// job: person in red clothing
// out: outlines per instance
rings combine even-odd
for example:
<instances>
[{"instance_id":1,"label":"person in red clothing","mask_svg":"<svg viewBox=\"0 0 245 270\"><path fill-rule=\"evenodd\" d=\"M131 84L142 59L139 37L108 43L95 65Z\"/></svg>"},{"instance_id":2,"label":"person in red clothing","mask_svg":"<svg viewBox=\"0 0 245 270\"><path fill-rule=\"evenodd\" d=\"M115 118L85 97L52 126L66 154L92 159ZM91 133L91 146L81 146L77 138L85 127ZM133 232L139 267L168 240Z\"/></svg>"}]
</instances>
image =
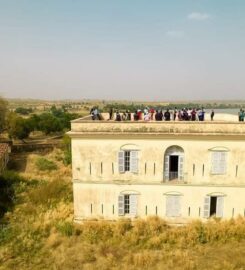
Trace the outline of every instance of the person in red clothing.
<instances>
[{"instance_id":1,"label":"person in red clothing","mask_svg":"<svg viewBox=\"0 0 245 270\"><path fill-rule=\"evenodd\" d=\"M155 111L152 107L150 110L150 120L153 120L154 119L154 115Z\"/></svg>"},{"instance_id":2,"label":"person in red clothing","mask_svg":"<svg viewBox=\"0 0 245 270\"><path fill-rule=\"evenodd\" d=\"M191 112L191 119L192 121L196 121L196 110L193 108Z\"/></svg>"},{"instance_id":3,"label":"person in red clothing","mask_svg":"<svg viewBox=\"0 0 245 270\"><path fill-rule=\"evenodd\" d=\"M137 113L138 116L138 120L142 120L142 111L139 109Z\"/></svg>"}]
</instances>

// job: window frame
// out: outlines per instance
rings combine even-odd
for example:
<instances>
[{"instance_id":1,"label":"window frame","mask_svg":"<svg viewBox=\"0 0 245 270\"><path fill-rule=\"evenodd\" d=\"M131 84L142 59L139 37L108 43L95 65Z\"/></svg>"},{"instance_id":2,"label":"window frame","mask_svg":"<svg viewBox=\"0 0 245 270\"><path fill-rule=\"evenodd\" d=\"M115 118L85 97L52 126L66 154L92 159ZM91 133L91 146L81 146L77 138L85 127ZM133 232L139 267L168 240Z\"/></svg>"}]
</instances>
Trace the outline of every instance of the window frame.
<instances>
[{"instance_id":1,"label":"window frame","mask_svg":"<svg viewBox=\"0 0 245 270\"><path fill-rule=\"evenodd\" d=\"M212 151L211 154L211 175L223 175L227 174L227 163L228 165L227 158L228 158L227 151Z\"/></svg>"},{"instance_id":2,"label":"window frame","mask_svg":"<svg viewBox=\"0 0 245 270\"><path fill-rule=\"evenodd\" d=\"M124 150L120 150L118 153L118 165L119 173L131 173L138 174L139 170L139 157L138 159L139 154L139 150L134 150L126 149Z\"/></svg>"},{"instance_id":3,"label":"window frame","mask_svg":"<svg viewBox=\"0 0 245 270\"><path fill-rule=\"evenodd\" d=\"M126 194L120 194L118 198L118 214L119 216L123 216L136 217L137 213L137 203L138 199L137 198L137 194L132 194L128 193Z\"/></svg>"}]
</instances>

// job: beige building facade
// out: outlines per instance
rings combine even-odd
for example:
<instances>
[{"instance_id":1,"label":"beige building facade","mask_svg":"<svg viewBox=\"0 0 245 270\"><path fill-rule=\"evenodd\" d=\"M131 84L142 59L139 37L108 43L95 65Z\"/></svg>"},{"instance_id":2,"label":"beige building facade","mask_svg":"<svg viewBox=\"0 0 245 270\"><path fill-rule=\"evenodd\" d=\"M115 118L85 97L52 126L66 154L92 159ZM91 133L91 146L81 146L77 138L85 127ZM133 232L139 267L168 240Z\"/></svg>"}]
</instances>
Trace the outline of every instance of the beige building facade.
<instances>
[{"instance_id":1,"label":"beige building facade","mask_svg":"<svg viewBox=\"0 0 245 270\"><path fill-rule=\"evenodd\" d=\"M72 156L75 220L80 220L98 218L113 220L124 217L134 218L155 215L174 222L184 222L195 218L206 219L212 216L227 218L245 215L245 124L236 122L130 122L96 121L78 119L72 122L69 134L72 139Z\"/></svg>"}]
</instances>

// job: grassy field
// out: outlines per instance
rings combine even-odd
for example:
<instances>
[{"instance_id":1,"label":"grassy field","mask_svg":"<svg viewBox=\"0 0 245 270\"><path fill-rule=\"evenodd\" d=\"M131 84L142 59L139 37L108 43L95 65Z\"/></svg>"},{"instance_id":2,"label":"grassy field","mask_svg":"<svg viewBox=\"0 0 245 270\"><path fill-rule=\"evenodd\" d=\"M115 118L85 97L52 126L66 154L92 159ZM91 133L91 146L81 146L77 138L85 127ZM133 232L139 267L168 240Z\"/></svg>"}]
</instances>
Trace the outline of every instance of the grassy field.
<instances>
[{"instance_id":1,"label":"grassy field","mask_svg":"<svg viewBox=\"0 0 245 270\"><path fill-rule=\"evenodd\" d=\"M71 180L71 167L63 165L63 152L57 149L48 153L19 154L14 157L9 166L17 172L7 171L0 180L1 187L6 186L1 190L8 193L6 197L0 197L7 207L4 215L1 220L0 241L0 269L18 270L27 269L48 269L52 270L81 269L87 270L94 269L149 269L202 270L206 269L219 270L245 270L245 220L241 218L227 221L211 220L205 224L195 221L188 226L180 227L169 227L162 218L150 217L146 220L137 220L133 223L129 220L121 220L117 222L95 221L90 221L80 225L73 223L72 185Z\"/></svg>"}]
</instances>

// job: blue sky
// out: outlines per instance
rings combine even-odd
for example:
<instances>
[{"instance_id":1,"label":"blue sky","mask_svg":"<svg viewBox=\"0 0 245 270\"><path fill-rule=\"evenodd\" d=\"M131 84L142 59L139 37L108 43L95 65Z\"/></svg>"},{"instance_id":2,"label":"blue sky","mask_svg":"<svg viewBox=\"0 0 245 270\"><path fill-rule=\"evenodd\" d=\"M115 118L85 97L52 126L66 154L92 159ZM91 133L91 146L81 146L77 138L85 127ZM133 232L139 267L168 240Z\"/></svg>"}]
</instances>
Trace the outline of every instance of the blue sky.
<instances>
[{"instance_id":1,"label":"blue sky","mask_svg":"<svg viewBox=\"0 0 245 270\"><path fill-rule=\"evenodd\" d=\"M0 0L0 93L6 97L54 99L75 99L90 98L136 100L186 100L209 99L245 99L245 0L174 0L170 1L158 0L147 1L143 0L99 0L95 1L69 0Z\"/></svg>"}]
</instances>

